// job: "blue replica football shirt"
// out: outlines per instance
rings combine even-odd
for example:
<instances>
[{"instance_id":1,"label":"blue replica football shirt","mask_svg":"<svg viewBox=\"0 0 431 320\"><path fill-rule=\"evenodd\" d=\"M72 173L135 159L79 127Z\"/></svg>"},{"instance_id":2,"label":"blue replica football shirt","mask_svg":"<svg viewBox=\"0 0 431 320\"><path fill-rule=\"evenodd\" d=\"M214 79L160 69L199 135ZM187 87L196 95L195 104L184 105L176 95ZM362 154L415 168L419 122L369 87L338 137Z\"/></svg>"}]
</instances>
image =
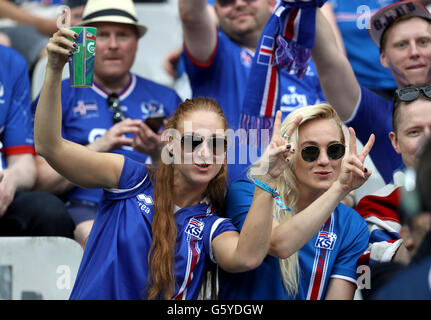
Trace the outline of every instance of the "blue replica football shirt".
<instances>
[{"instance_id":1,"label":"blue replica football shirt","mask_svg":"<svg viewBox=\"0 0 431 320\"><path fill-rule=\"evenodd\" d=\"M219 29L217 46L212 58L208 63L204 65L197 62L187 53L187 47L183 55L187 74L190 80L193 97L201 96L210 97L216 100L223 110L228 123L229 127L235 130L239 125L239 120L242 109L247 82L251 67L254 54L251 50L241 47L230 39ZM283 117L299 106L311 105L316 103L325 101L324 95L320 85L314 65L311 61L309 67L304 77L300 79L284 70L281 71L281 103L280 108L283 113Z\"/></svg>"},{"instance_id":2,"label":"blue replica football shirt","mask_svg":"<svg viewBox=\"0 0 431 320\"><path fill-rule=\"evenodd\" d=\"M152 223L154 211L153 189L146 166L126 157L118 189L105 190L82 260L70 299L145 299L146 291L148 269L148 255L152 242ZM202 284L202 278L209 265L215 262L211 247L211 241L223 232L237 230L229 220L216 215L209 204L203 202L197 205L179 209L174 213L177 226L177 241L175 247L175 292L173 299L181 300L197 298Z\"/></svg>"},{"instance_id":3,"label":"blue replica football shirt","mask_svg":"<svg viewBox=\"0 0 431 320\"><path fill-rule=\"evenodd\" d=\"M343 0L329 0L333 6L335 19L338 27L342 36L348 59L360 84L368 88L380 90L389 89L393 89L397 87L396 83L390 70L384 67L380 63L380 54L379 49L372 40L368 33L369 21L372 16L380 9L398 1L390 0L351 0L347 1Z\"/></svg>"},{"instance_id":4,"label":"blue replica football shirt","mask_svg":"<svg viewBox=\"0 0 431 320\"><path fill-rule=\"evenodd\" d=\"M30 104L30 85L27 66L25 59L17 52L10 48L0 45L0 137L0 142L1 164L0 171L6 167L6 156L28 153L35 154L33 143L33 127Z\"/></svg>"},{"instance_id":5,"label":"blue replica football shirt","mask_svg":"<svg viewBox=\"0 0 431 320\"><path fill-rule=\"evenodd\" d=\"M394 149L390 140L389 134L392 130L392 119L393 101L386 100L380 96L364 87L361 87L361 95L359 104L351 118L346 123L347 126L351 126L355 131L356 135L363 144L367 142L371 134L375 133L375 142L370 152L370 156L377 169L386 183L390 183L393 177L393 173L403 165L401 157Z\"/></svg>"},{"instance_id":6,"label":"blue replica football shirt","mask_svg":"<svg viewBox=\"0 0 431 320\"><path fill-rule=\"evenodd\" d=\"M62 81L62 103L63 109L62 130L62 134L65 139L84 145L94 142L98 138L102 136L114 125L113 118L113 112L109 110L107 100L109 93L96 83L90 88L71 88L69 82L69 78ZM150 115L154 113L163 113L168 118L177 107L181 100L174 90L133 74L131 74L131 78L128 84L122 91L118 93L120 101L120 107L124 114L127 118L144 120ZM102 189L94 189L90 190L76 187L65 195L65 199L74 199L85 200L93 202L98 202L102 194ZM148 155L135 151L132 147L124 146L111 152L123 154L137 161L146 162ZM132 138L134 134L125 134L126 137ZM38 98L33 104L35 108Z\"/></svg>"},{"instance_id":7,"label":"blue replica football shirt","mask_svg":"<svg viewBox=\"0 0 431 320\"><path fill-rule=\"evenodd\" d=\"M220 270L219 275L219 298L231 300L238 299L252 300L317 299L324 299L330 278L339 278L356 283L357 277L356 271L357 267L357 260L366 249L368 244L368 230L365 222L356 211L340 203L316 235L299 250L299 258L300 273L299 282L299 290L296 297L290 297L284 288L281 275L279 259L268 255L260 266L254 270L242 273L231 274ZM233 183L228 192L226 199L227 217L231 219L234 225L241 229L247 213L253 200L254 185L249 179L242 179Z\"/></svg>"}]
</instances>

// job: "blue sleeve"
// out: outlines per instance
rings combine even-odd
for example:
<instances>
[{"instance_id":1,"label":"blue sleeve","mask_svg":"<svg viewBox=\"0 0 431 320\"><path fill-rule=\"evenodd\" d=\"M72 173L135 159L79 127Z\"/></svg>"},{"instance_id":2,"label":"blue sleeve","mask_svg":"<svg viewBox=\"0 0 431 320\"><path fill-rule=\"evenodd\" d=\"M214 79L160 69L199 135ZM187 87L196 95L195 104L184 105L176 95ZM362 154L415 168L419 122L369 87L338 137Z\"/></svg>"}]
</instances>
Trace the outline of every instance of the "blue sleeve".
<instances>
[{"instance_id":1,"label":"blue sleeve","mask_svg":"<svg viewBox=\"0 0 431 320\"><path fill-rule=\"evenodd\" d=\"M219 235L225 232L230 231L236 231L238 232L237 228L233 225L229 219L219 217L215 213L210 216L206 225L209 221L210 227L204 229L205 234L203 238L204 238L204 245L209 253L209 258L213 263L217 263L213 254L211 242Z\"/></svg>"},{"instance_id":2,"label":"blue sleeve","mask_svg":"<svg viewBox=\"0 0 431 320\"><path fill-rule=\"evenodd\" d=\"M241 179L233 183L228 190L225 202L226 206L226 217L232 220L232 223L240 230L241 230L246 217L253 200L254 190L254 184L248 179Z\"/></svg>"},{"instance_id":3,"label":"blue sleeve","mask_svg":"<svg viewBox=\"0 0 431 320\"><path fill-rule=\"evenodd\" d=\"M352 209L349 209L350 212L348 213L351 218L349 222L345 224L348 228L344 235L343 244L337 257L331 276L337 275L351 278L356 281L357 277L357 263L359 258L366 250L368 246L369 236L368 229L365 220L356 212Z\"/></svg>"},{"instance_id":4,"label":"blue sleeve","mask_svg":"<svg viewBox=\"0 0 431 320\"><path fill-rule=\"evenodd\" d=\"M190 82L192 88L199 87L208 87L209 93L211 93L212 87L218 87L221 85L213 81L218 78L214 76L211 76L224 71L222 67L222 56L226 54L223 52L225 48L223 38L222 40L223 35L219 32L217 34L217 43L213 53L211 57L207 63L203 64L196 61L194 59L187 50L187 48L182 52L182 56L185 70L189 78Z\"/></svg>"},{"instance_id":5,"label":"blue sleeve","mask_svg":"<svg viewBox=\"0 0 431 320\"><path fill-rule=\"evenodd\" d=\"M30 96L30 83L27 66L24 58L14 51L11 50L9 58L6 66L7 70L1 70L9 74L11 83L2 85L2 89L5 87L11 90L10 103L7 112L7 116L5 120L5 126L2 139L3 145L6 154L11 154L24 153L13 147L17 147L28 146L24 149L33 153L33 127Z\"/></svg>"},{"instance_id":6,"label":"blue sleeve","mask_svg":"<svg viewBox=\"0 0 431 320\"><path fill-rule=\"evenodd\" d=\"M118 186L119 189L129 189L134 187L138 184L142 182L144 178L148 177L148 171L146 165L140 162L138 162L127 157L124 157L124 163L123 167ZM148 180L150 179L145 179Z\"/></svg>"},{"instance_id":7,"label":"blue sleeve","mask_svg":"<svg viewBox=\"0 0 431 320\"><path fill-rule=\"evenodd\" d=\"M232 223L229 219L222 218L218 218L215 223L217 223L217 224L211 233L210 240L211 241L219 235L225 232L230 231L238 231L237 229Z\"/></svg>"},{"instance_id":8,"label":"blue sleeve","mask_svg":"<svg viewBox=\"0 0 431 320\"><path fill-rule=\"evenodd\" d=\"M148 187L151 183L150 177L146 165L140 162L135 161L127 157L124 157L124 162L121 174L117 188L104 189L104 197L111 200L117 200L134 196L140 193L142 189Z\"/></svg>"},{"instance_id":9,"label":"blue sleeve","mask_svg":"<svg viewBox=\"0 0 431 320\"><path fill-rule=\"evenodd\" d=\"M361 100L354 116L346 125L353 127L359 140L364 144L368 141L370 135L374 133L376 138L373 148L371 149L370 156L373 162L386 183L391 183L393 176L393 172L397 169L402 166L402 161L400 155L395 152L389 137L389 132L392 131L392 114L393 102L385 99L365 88L361 86Z\"/></svg>"}]
</instances>

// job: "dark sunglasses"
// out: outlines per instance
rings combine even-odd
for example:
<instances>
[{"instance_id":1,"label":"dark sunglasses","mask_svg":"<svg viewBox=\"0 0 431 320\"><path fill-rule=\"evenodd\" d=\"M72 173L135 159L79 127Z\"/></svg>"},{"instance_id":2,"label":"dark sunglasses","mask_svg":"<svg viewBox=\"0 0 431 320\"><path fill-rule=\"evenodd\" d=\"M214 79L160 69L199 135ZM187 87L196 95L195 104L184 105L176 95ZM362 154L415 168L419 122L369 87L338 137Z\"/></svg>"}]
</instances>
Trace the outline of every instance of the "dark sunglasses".
<instances>
[{"instance_id":1,"label":"dark sunglasses","mask_svg":"<svg viewBox=\"0 0 431 320\"><path fill-rule=\"evenodd\" d=\"M225 138L213 137L204 138L198 135L184 135L181 139L181 144L184 151L184 152L189 153L194 152L196 148L198 148L205 140L207 143L209 148L212 150L213 154L216 154L217 148L223 148L223 151L225 151L227 147L227 141Z\"/></svg>"},{"instance_id":2,"label":"dark sunglasses","mask_svg":"<svg viewBox=\"0 0 431 320\"><path fill-rule=\"evenodd\" d=\"M234 5L237 0L216 0L216 1L220 6L221 7L226 7ZM243 1L248 3L251 2L258 1L256 0L243 0Z\"/></svg>"},{"instance_id":3,"label":"dark sunglasses","mask_svg":"<svg viewBox=\"0 0 431 320\"><path fill-rule=\"evenodd\" d=\"M120 100L118 94L114 93L112 93L108 96L107 101L109 109L113 112L113 122L116 123L120 122L126 119L126 118L123 112L120 108Z\"/></svg>"},{"instance_id":4,"label":"dark sunglasses","mask_svg":"<svg viewBox=\"0 0 431 320\"><path fill-rule=\"evenodd\" d=\"M345 147L343 144L339 143L335 143L330 145L327 147L327 154L329 158L333 160L337 160L343 157L345 153ZM320 148L316 146L308 146L301 150L301 155L304 161L308 162L312 162L318 159L320 152Z\"/></svg>"},{"instance_id":5,"label":"dark sunglasses","mask_svg":"<svg viewBox=\"0 0 431 320\"><path fill-rule=\"evenodd\" d=\"M424 97L430 99L431 99L431 86L414 87L412 86L413 87L408 87L400 88L395 91L398 98L400 100L404 102L410 102L416 100L419 96L420 92L422 92Z\"/></svg>"}]
</instances>

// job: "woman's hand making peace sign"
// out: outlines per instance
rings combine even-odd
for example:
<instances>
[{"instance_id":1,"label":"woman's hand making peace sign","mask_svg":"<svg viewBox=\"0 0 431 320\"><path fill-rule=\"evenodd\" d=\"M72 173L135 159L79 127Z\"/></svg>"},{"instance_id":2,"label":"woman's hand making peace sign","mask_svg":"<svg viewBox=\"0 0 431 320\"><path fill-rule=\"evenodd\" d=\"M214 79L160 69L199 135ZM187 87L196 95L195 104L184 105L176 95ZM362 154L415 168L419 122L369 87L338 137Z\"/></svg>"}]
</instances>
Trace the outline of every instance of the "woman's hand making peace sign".
<instances>
[{"instance_id":1,"label":"woman's hand making peace sign","mask_svg":"<svg viewBox=\"0 0 431 320\"><path fill-rule=\"evenodd\" d=\"M275 119L271 141L259 161L259 166L253 167L251 173L255 176L265 176L270 179L277 179L286 168L295 152L296 146L288 141L288 137L292 135L301 122L302 118L301 115L297 117L290 127L288 127L283 137L281 134L281 119L282 115L281 111L277 111Z\"/></svg>"},{"instance_id":2,"label":"woman's hand making peace sign","mask_svg":"<svg viewBox=\"0 0 431 320\"><path fill-rule=\"evenodd\" d=\"M353 128L349 127L349 132L350 136L349 143L349 154L344 157L342 165L338 179L338 181L343 189L349 192L360 187L368 178L372 174L371 170L364 167L364 162L372 147L374 143L375 139L374 134L371 134L368 141L359 154L357 153L356 136L355 132Z\"/></svg>"}]
</instances>

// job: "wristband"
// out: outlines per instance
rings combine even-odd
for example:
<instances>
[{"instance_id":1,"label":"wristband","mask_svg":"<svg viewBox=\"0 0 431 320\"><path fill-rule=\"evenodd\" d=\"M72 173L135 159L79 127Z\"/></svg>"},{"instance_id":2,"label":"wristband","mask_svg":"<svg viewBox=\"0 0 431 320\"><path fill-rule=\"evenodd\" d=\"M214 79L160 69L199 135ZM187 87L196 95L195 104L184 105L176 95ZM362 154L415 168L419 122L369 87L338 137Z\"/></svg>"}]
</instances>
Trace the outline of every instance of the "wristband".
<instances>
[{"instance_id":1,"label":"wristband","mask_svg":"<svg viewBox=\"0 0 431 320\"><path fill-rule=\"evenodd\" d=\"M271 194L274 199L276 203L282 210L286 210L290 211L290 209L288 209L281 199L276 189L274 189L258 179L254 179L254 184Z\"/></svg>"}]
</instances>

